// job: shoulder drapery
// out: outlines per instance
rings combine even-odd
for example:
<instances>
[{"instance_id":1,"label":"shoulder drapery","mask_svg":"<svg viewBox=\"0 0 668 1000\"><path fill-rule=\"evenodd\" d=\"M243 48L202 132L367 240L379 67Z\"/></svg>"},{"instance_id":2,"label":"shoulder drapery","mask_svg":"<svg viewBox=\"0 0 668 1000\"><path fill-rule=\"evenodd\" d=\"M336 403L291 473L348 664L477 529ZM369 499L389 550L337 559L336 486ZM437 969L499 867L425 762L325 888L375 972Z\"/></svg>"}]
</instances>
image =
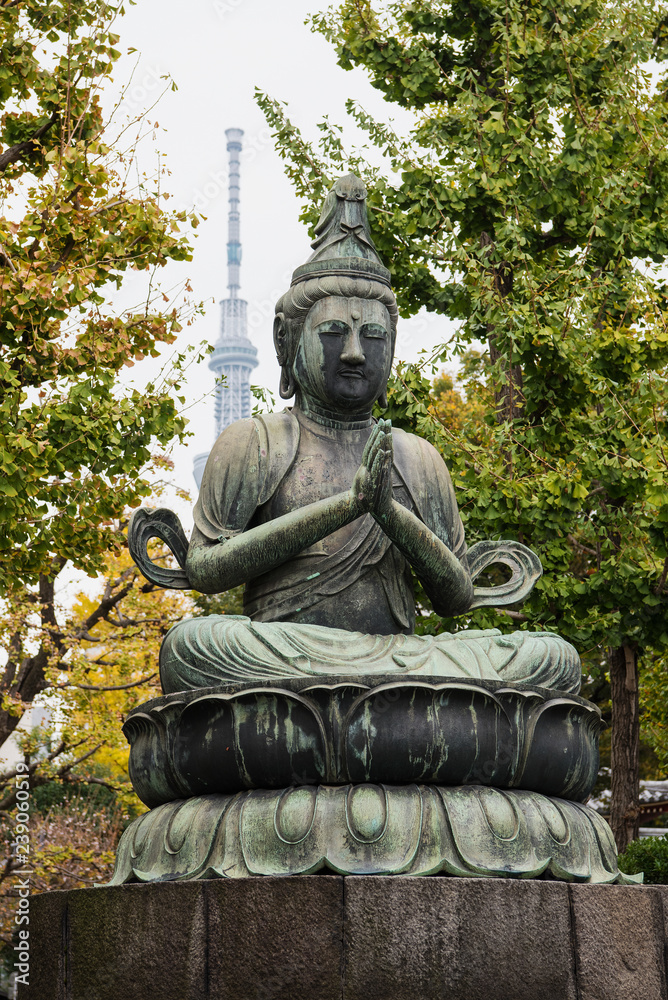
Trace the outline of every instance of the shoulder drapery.
<instances>
[{"instance_id":1,"label":"shoulder drapery","mask_svg":"<svg viewBox=\"0 0 668 1000\"><path fill-rule=\"evenodd\" d=\"M258 507L271 498L294 461L299 443L299 424L289 410L237 421L226 428L218 438L209 456L203 475L200 493L194 511L195 526L211 542L231 537L245 530Z\"/></svg>"},{"instance_id":2,"label":"shoulder drapery","mask_svg":"<svg viewBox=\"0 0 668 1000\"><path fill-rule=\"evenodd\" d=\"M203 536L213 542L230 538L246 530L258 507L270 500L295 460L299 444L300 426L290 409L236 422L224 430L217 440L207 462L194 514L195 526ZM359 519L354 533L338 551L326 555L305 553L292 562L300 571L286 575L281 567L249 583L245 597L245 610L255 620L280 620L354 584L366 570L376 566L394 617L405 628L412 619L413 600L406 561L369 514ZM427 441L398 429L392 430L395 452L393 483L397 499L403 495L404 501L462 562L466 558L466 545L451 478L441 456Z\"/></svg>"},{"instance_id":3,"label":"shoulder drapery","mask_svg":"<svg viewBox=\"0 0 668 1000\"><path fill-rule=\"evenodd\" d=\"M448 547L461 562L465 562L467 548L464 531L451 478L443 459L433 446L423 439L399 429L393 429L394 459L395 467L404 483L412 501L414 512Z\"/></svg>"}]
</instances>

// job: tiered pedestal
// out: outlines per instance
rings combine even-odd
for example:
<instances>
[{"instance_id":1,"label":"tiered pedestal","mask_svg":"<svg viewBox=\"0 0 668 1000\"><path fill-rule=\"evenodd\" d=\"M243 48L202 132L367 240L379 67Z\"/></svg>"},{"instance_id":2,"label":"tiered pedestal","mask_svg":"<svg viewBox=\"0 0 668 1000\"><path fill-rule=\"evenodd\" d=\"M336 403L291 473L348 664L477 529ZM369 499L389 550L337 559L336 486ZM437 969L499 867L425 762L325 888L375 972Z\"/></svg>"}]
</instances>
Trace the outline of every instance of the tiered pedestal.
<instances>
[{"instance_id":1,"label":"tiered pedestal","mask_svg":"<svg viewBox=\"0 0 668 1000\"><path fill-rule=\"evenodd\" d=\"M668 889L656 887L569 884L562 882L527 880L318 875L287 878L259 877L135 885L48 893L31 899L31 939L40 944L32 956L30 986L18 989L20 1000L508 1000L668 1000L664 951Z\"/></svg>"},{"instance_id":2,"label":"tiered pedestal","mask_svg":"<svg viewBox=\"0 0 668 1000\"><path fill-rule=\"evenodd\" d=\"M242 684L166 696L132 711L123 728L131 744L130 773L136 791L150 809L124 831L110 887L51 893L31 900L31 940L40 944L33 954L30 988L18 991L22 1000L376 1000L666 1000L664 890L623 885L610 828L585 802L597 776L600 712L576 696L523 685L395 676L366 678L279 679L273 687Z\"/></svg>"},{"instance_id":3,"label":"tiered pedestal","mask_svg":"<svg viewBox=\"0 0 668 1000\"><path fill-rule=\"evenodd\" d=\"M247 683L179 693L154 700L132 711L123 728L131 745L130 774L136 793L152 809L131 824L120 841L113 886L128 882L314 874L325 869L341 875L423 875L541 877L595 883L627 881L618 871L615 846L609 826L585 802L597 777L600 713L596 706L568 693L498 682L382 675L371 678L283 678L272 687Z\"/></svg>"}]
</instances>

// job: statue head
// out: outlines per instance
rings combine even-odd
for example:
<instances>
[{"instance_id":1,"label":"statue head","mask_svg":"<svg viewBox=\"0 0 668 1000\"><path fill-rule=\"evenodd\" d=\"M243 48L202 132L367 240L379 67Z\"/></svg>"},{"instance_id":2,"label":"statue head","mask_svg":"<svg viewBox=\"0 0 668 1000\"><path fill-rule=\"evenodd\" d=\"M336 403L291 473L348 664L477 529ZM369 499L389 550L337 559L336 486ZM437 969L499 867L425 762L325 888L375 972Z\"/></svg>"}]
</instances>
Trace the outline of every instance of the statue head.
<instances>
[{"instance_id":1,"label":"statue head","mask_svg":"<svg viewBox=\"0 0 668 1000\"><path fill-rule=\"evenodd\" d=\"M320 400L330 409L346 411L369 411L377 399L383 399L393 357L398 313L388 271L381 263L370 236L366 211L366 190L363 182L352 173L338 180L328 195L317 227L312 257L294 272L290 290L277 302L274 326L274 341L281 370L280 395L284 398L306 394Z\"/></svg>"}]
</instances>

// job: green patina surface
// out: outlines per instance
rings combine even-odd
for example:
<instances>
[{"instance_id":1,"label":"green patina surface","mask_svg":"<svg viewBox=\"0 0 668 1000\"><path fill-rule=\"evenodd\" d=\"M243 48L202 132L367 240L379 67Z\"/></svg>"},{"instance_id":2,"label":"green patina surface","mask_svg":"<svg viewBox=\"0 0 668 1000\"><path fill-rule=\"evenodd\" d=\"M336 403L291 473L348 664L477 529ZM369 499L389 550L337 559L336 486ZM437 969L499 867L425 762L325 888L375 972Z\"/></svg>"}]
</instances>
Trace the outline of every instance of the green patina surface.
<instances>
[{"instance_id":1,"label":"green patina surface","mask_svg":"<svg viewBox=\"0 0 668 1000\"><path fill-rule=\"evenodd\" d=\"M226 427L207 461L189 542L171 511L136 512L129 529L129 547L142 572L155 583L216 594L245 583L244 616L209 616L177 623L162 643L159 672L166 697L134 711L126 723L133 785L152 811L132 824L122 838L115 881L295 874L328 868L345 874L380 873L482 875L606 882L622 881L609 828L584 802L596 778L600 716L578 696L581 670L578 652L553 633L470 631L434 636L415 636L414 575L438 614L452 616L482 605L517 604L528 595L542 571L537 555L516 541L488 541L467 549L453 485L441 456L426 441L372 418L372 407L384 398L393 358L398 313L388 271L378 258L367 225L364 184L352 174L336 182L323 208L310 260L295 270L290 288L277 304L273 338L282 372L280 393L293 407ZM147 556L146 543L157 535L169 544L181 569L156 567ZM486 567L500 562L511 568L511 579L498 588L475 588L473 582Z\"/></svg>"},{"instance_id":2,"label":"green patina surface","mask_svg":"<svg viewBox=\"0 0 668 1000\"><path fill-rule=\"evenodd\" d=\"M527 791L504 791L476 786L448 788L421 785L385 786L369 784L343 786L304 786L281 790L246 791L232 796L213 794L165 804L134 821L122 836L113 884L139 881L297 875L329 870L346 875L377 874L481 876L527 878L544 877L576 882L629 884L642 880L619 872L611 829L594 810L579 804Z\"/></svg>"},{"instance_id":3,"label":"green patina surface","mask_svg":"<svg viewBox=\"0 0 668 1000\"><path fill-rule=\"evenodd\" d=\"M415 682L407 678L375 677L341 683L334 677L330 683L285 679L269 690L250 683L166 696L133 711L123 727L131 746L130 772L136 793L151 807L179 798L215 792L229 793L258 788L283 788L297 784L404 783L451 785L477 784L503 788L524 788L584 803L592 789L598 773L598 738L602 725L599 709L583 699L529 686L445 679Z\"/></svg>"}]
</instances>

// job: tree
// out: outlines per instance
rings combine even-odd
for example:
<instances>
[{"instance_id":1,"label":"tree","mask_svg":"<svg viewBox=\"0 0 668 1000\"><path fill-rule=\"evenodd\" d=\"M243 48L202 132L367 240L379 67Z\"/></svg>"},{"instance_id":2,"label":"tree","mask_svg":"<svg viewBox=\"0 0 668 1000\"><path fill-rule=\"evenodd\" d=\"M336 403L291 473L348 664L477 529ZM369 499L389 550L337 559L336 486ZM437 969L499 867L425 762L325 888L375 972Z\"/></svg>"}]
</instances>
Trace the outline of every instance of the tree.
<instances>
[{"instance_id":1,"label":"tree","mask_svg":"<svg viewBox=\"0 0 668 1000\"><path fill-rule=\"evenodd\" d=\"M311 224L332 177L352 165L369 183L374 239L390 268L403 316L424 307L458 321L454 355L479 342L486 344L493 382L494 410L488 417L489 439L479 444L429 418L428 381L421 370L399 369L392 414L434 438L452 468L470 538L514 536L539 551L546 573L516 619L520 627L554 629L578 645L593 670L608 667L612 692L612 827L621 850L637 831L638 753L638 660L668 646L665 594L668 571L668 504L665 499L668 350L668 290L660 269L668 256L668 171L665 61L668 41L668 7L658 0L604 3L599 0L415 0L410 4L350 0L312 19L312 26L332 41L343 69L362 66L387 99L415 112L415 126L406 140L351 101L347 109L392 170L369 166L363 151L348 157L339 131L322 122L319 148L303 140L277 101L258 95ZM470 615L473 626L504 624L501 615L485 610Z\"/></svg>"},{"instance_id":2,"label":"tree","mask_svg":"<svg viewBox=\"0 0 668 1000\"><path fill-rule=\"evenodd\" d=\"M135 807L139 804L132 792L128 776L128 745L121 728L127 712L161 693L158 669L160 645L167 631L178 621L193 610L192 596L181 591L166 591L145 580L125 550L119 555L110 555L97 592L93 597L80 593L71 611L58 617L65 651L47 670L47 693L56 707L56 723L51 742L63 749L48 769L35 756L34 787L57 775L69 782L78 781L107 784Z\"/></svg>"},{"instance_id":3,"label":"tree","mask_svg":"<svg viewBox=\"0 0 668 1000\"><path fill-rule=\"evenodd\" d=\"M129 747L121 729L129 710L161 694L157 668L160 645L169 628L195 607L192 596L179 591L165 591L145 581L125 550L109 556L94 593L80 592L71 607L51 607L59 635L58 654L53 656L45 673L45 698L51 710L50 722L20 736L19 743L25 762L18 778L27 777L30 783L30 865L32 891L84 887L108 881L112 875L118 838L126 823L145 809L133 791L128 776ZM17 768L9 766L0 775L0 841L3 851L0 861L0 962L3 946L11 947L18 888L11 876L23 863L16 855L16 818ZM42 618L30 607L16 607L0 621L0 640L19 632L25 645L42 646Z\"/></svg>"},{"instance_id":4,"label":"tree","mask_svg":"<svg viewBox=\"0 0 668 1000\"><path fill-rule=\"evenodd\" d=\"M182 361L142 391L122 386L121 373L147 355L157 356L160 345L174 341L183 313L156 287L155 274L166 262L190 260L189 244L178 228L186 216L169 214L161 206L161 171L152 179L136 177L134 128L144 129L143 116L118 127L114 136L106 124L100 92L119 55L113 23L122 12L121 2L57 0L0 0L0 144L0 402L0 497L3 529L0 535L0 599L4 599L7 659L0 677L0 745L15 728L23 710L48 684L49 671L72 670L72 631L56 609L55 580L65 566L92 573L102 569L109 552L121 551L119 525L127 506L135 506L152 490L148 472L156 446L163 446L186 429L175 398ZM128 271L146 272L144 305L118 316L113 309L113 296ZM89 630L106 616L104 599L82 627ZM113 590L106 603L116 608L119 591Z\"/></svg>"},{"instance_id":5,"label":"tree","mask_svg":"<svg viewBox=\"0 0 668 1000\"><path fill-rule=\"evenodd\" d=\"M653 653L646 656L642 664L640 693L641 699L641 735L644 743L652 749L658 760L662 775L668 773L668 665L665 653Z\"/></svg>"}]
</instances>

